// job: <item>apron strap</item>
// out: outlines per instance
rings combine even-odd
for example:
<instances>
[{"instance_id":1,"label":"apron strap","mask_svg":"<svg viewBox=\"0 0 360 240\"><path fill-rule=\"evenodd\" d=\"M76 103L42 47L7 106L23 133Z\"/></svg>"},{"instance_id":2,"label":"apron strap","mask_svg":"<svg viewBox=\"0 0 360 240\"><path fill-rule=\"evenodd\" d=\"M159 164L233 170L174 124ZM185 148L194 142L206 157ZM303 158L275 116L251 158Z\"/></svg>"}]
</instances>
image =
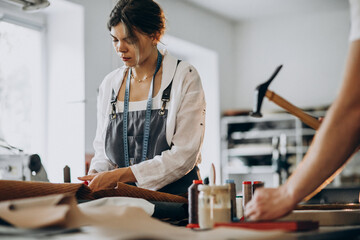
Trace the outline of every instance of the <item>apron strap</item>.
<instances>
[{"instance_id":1,"label":"apron strap","mask_svg":"<svg viewBox=\"0 0 360 240\"><path fill-rule=\"evenodd\" d=\"M165 111L166 103L170 101L170 96L173 80L175 76L176 71L179 64L182 60L177 60L177 64L175 72L173 78L168 86L163 92L162 97L161 99L163 103L161 109L159 111L159 115L164 115L165 113Z\"/></svg>"}]
</instances>

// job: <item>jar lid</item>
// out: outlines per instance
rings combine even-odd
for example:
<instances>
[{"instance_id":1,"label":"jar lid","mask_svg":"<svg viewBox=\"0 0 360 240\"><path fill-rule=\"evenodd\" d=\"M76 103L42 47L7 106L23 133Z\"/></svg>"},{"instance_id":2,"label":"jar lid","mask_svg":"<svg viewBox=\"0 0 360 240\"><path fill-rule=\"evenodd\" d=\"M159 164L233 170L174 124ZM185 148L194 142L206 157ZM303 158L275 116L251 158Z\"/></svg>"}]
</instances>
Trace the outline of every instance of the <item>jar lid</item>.
<instances>
[{"instance_id":1,"label":"jar lid","mask_svg":"<svg viewBox=\"0 0 360 240\"><path fill-rule=\"evenodd\" d=\"M203 184L203 181L201 180L193 180L193 184Z\"/></svg>"},{"instance_id":2,"label":"jar lid","mask_svg":"<svg viewBox=\"0 0 360 240\"><path fill-rule=\"evenodd\" d=\"M234 180L232 179L228 179L224 182L227 184L232 183L234 183Z\"/></svg>"},{"instance_id":3,"label":"jar lid","mask_svg":"<svg viewBox=\"0 0 360 240\"><path fill-rule=\"evenodd\" d=\"M242 184L251 184L251 181L243 181Z\"/></svg>"}]
</instances>

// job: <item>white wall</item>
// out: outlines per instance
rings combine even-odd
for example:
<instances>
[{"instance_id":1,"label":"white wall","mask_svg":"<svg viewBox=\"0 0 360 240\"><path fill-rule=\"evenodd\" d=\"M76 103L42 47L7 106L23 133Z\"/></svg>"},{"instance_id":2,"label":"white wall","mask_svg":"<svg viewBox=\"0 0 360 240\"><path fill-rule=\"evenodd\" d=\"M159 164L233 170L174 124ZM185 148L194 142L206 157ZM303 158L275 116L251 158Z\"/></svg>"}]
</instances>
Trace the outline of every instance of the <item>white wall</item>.
<instances>
[{"instance_id":1,"label":"white wall","mask_svg":"<svg viewBox=\"0 0 360 240\"><path fill-rule=\"evenodd\" d=\"M202 9L183 1L165 0L157 0L163 9L167 18L167 32L168 34L215 51L218 55L219 63L220 103L220 109L226 109L233 108L235 105L233 101L234 97L233 85L235 81L234 77L236 73L235 68L236 64L234 63L235 59L234 49L235 45L235 24L224 18ZM212 106L208 106L210 109Z\"/></svg>"},{"instance_id":2,"label":"white wall","mask_svg":"<svg viewBox=\"0 0 360 240\"><path fill-rule=\"evenodd\" d=\"M93 153L94 151L92 144L95 137L96 125L97 122L96 117L96 113L97 91L100 84L104 77L114 69L112 59L113 50L109 33L106 26L108 18L112 8L112 0L85 0L87 1L79 0L67 0L69 1L77 3L83 6L85 15L84 23L85 31L85 92L85 151L88 153Z\"/></svg>"},{"instance_id":3,"label":"white wall","mask_svg":"<svg viewBox=\"0 0 360 240\"><path fill-rule=\"evenodd\" d=\"M49 180L53 182L63 182L63 169L66 164L71 168L71 182L79 181L75 178L85 174L84 153L85 142L84 115L85 82L84 71L84 12L82 6L62 0L58 0L46 9L47 16L48 68L48 99L47 103L48 109L48 137L47 141L48 159L45 160L44 165L49 177Z\"/></svg>"},{"instance_id":4,"label":"white wall","mask_svg":"<svg viewBox=\"0 0 360 240\"><path fill-rule=\"evenodd\" d=\"M349 18L348 1L344 1L343 7L333 11L307 13L288 15L281 15L239 22L236 28L236 65L237 71L235 75L237 79L236 84L233 89L235 97L236 108L251 109L253 104L253 95L255 87L269 78L277 65L285 65L269 88L276 92L295 105L302 107L312 107L331 104L334 99L341 81L348 44ZM277 108L275 104L266 100L262 109L266 110Z\"/></svg>"}]
</instances>

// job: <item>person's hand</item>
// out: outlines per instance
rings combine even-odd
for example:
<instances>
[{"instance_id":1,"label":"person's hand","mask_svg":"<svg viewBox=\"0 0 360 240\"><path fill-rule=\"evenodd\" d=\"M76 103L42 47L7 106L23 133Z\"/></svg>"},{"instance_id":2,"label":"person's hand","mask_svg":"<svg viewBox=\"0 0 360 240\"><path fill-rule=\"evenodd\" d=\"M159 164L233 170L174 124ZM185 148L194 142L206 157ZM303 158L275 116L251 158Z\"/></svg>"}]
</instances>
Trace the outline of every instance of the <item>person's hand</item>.
<instances>
[{"instance_id":1,"label":"person's hand","mask_svg":"<svg viewBox=\"0 0 360 240\"><path fill-rule=\"evenodd\" d=\"M127 168L120 168L109 171L101 172L87 175L82 177L78 177L79 180L84 181L88 181L90 182L88 186L90 187L92 191L96 191L104 189L109 189L109 188L113 189L117 186L117 182L136 182L136 179L133 174L130 168L129 167Z\"/></svg>"},{"instance_id":2,"label":"person's hand","mask_svg":"<svg viewBox=\"0 0 360 240\"><path fill-rule=\"evenodd\" d=\"M297 202L293 201L291 196L287 192L285 188L282 186L278 188L260 188L256 189L255 193L252 199L245 207L245 217L250 220L270 220L279 218L286 215L293 210L297 203Z\"/></svg>"},{"instance_id":3,"label":"person's hand","mask_svg":"<svg viewBox=\"0 0 360 240\"><path fill-rule=\"evenodd\" d=\"M118 176L115 171L105 171L107 172L103 172L91 174L82 177L78 177L79 180L84 181L88 181L90 185L88 185L91 189L93 191L97 191L102 189L113 188L115 187L118 181Z\"/></svg>"},{"instance_id":4,"label":"person's hand","mask_svg":"<svg viewBox=\"0 0 360 240\"><path fill-rule=\"evenodd\" d=\"M86 185L89 185L90 182L95 176L98 172L94 169L93 169L89 171L88 171L87 175L82 177L78 177L78 179L84 181L85 186ZM91 175L92 175L91 179L90 181L90 177L87 177ZM89 180L84 180L87 179Z\"/></svg>"}]
</instances>

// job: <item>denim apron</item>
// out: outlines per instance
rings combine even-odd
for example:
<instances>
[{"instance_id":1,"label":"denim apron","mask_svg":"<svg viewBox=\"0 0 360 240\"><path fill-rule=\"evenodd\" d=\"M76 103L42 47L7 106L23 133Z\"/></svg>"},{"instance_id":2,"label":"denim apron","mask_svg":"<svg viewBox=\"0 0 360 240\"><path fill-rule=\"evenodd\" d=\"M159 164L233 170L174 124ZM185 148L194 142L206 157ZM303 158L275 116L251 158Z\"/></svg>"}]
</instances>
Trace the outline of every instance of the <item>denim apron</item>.
<instances>
[{"instance_id":1,"label":"denim apron","mask_svg":"<svg viewBox=\"0 0 360 240\"><path fill-rule=\"evenodd\" d=\"M150 109L149 115L146 114L146 110L127 112L127 118L125 115L125 106L124 108L124 112L116 112L117 93L113 90L111 99L112 111L105 138L105 151L108 158L120 168L130 166L152 158L171 148L168 144L166 138L166 124L168 112L166 108L166 103L170 101L170 94L173 79L162 94L162 101L163 103L161 109ZM172 183L169 184L158 191L179 195L187 193L188 188L192 183L193 180L199 179L199 172L197 167L195 166L191 171L181 178ZM127 135L124 134L124 122L127 122ZM146 134L146 123L147 117L149 123L148 134ZM144 157L144 143L147 144L146 152ZM152 87L150 87L151 95L149 94L152 98ZM153 82L155 77L157 71L154 72ZM145 136L148 135L148 139L144 141ZM128 161L127 163L126 156L128 154ZM128 78L131 70L129 69ZM125 150L127 145L128 149ZM173 159L175 162L177 159Z\"/></svg>"}]
</instances>

